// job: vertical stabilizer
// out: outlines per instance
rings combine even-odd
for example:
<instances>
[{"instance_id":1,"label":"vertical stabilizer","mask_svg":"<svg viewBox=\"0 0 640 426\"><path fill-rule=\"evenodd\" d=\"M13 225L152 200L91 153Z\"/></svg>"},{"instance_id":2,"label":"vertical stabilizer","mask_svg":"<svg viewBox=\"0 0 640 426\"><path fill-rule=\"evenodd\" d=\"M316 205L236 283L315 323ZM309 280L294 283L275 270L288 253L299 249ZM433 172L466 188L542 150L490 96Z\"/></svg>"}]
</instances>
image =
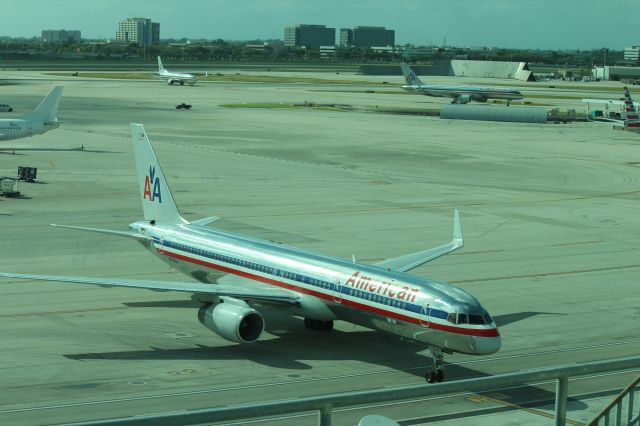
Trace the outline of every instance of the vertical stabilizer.
<instances>
[{"instance_id":1,"label":"vertical stabilizer","mask_svg":"<svg viewBox=\"0 0 640 426\"><path fill-rule=\"evenodd\" d=\"M155 154L145 131L143 125L131 123L131 134L141 199L145 220L168 224L188 223L180 215L169 187L164 174Z\"/></svg>"},{"instance_id":2,"label":"vertical stabilizer","mask_svg":"<svg viewBox=\"0 0 640 426\"><path fill-rule=\"evenodd\" d=\"M627 87L624 87L625 99L625 118L624 125L627 127L640 127L640 121L637 110L631 98L630 92Z\"/></svg>"},{"instance_id":3,"label":"vertical stabilizer","mask_svg":"<svg viewBox=\"0 0 640 426\"><path fill-rule=\"evenodd\" d=\"M45 122L57 122L57 113L63 89L63 86L55 86L51 91L32 112L20 118L27 120L35 120Z\"/></svg>"},{"instance_id":4,"label":"vertical stabilizer","mask_svg":"<svg viewBox=\"0 0 640 426\"><path fill-rule=\"evenodd\" d=\"M411 68L405 63L404 62L400 64L407 86L408 85L413 85L417 86L419 85L423 85L422 81L418 78Z\"/></svg>"},{"instance_id":5,"label":"vertical stabilizer","mask_svg":"<svg viewBox=\"0 0 640 426\"><path fill-rule=\"evenodd\" d=\"M157 57L158 63L158 73L162 73L166 70L164 70L162 62L160 56Z\"/></svg>"}]
</instances>

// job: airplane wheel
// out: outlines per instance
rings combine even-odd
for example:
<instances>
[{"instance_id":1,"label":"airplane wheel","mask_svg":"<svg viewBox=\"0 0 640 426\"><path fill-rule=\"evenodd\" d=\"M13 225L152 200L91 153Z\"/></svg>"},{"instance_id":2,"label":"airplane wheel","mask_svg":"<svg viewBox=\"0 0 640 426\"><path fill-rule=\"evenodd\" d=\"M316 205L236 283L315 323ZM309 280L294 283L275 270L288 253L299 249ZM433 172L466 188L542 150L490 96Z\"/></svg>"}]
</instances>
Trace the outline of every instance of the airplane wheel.
<instances>
[{"instance_id":1,"label":"airplane wheel","mask_svg":"<svg viewBox=\"0 0 640 426\"><path fill-rule=\"evenodd\" d=\"M443 370L439 369L438 369L435 374L435 378L437 382L442 382L444 379L444 374Z\"/></svg>"},{"instance_id":2,"label":"airplane wheel","mask_svg":"<svg viewBox=\"0 0 640 426\"><path fill-rule=\"evenodd\" d=\"M323 326L324 330L328 331L332 330L334 325L332 320L328 320L330 321L324 321L324 322Z\"/></svg>"},{"instance_id":3,"label":"airplane wheel","mask_svg":"<svg viewBox=\"0 0 640 426\"><path fill-rule=\"evenodd\" d=\"M323 321L319 320L312 320L312 326L314 330L319 331L323 330L324 326Z\"/></svg>"},{"instance_id":4,"label":"airplane wheel","mask_svg":"<svg viewBox=\"0 0 640 426\"><path fill-rule=\"evenodd\" d=\"M430 371L426 373L426 381L429 383L434 383L436 380L436 374L434 371Z\"/></svg>"}]
</instances>

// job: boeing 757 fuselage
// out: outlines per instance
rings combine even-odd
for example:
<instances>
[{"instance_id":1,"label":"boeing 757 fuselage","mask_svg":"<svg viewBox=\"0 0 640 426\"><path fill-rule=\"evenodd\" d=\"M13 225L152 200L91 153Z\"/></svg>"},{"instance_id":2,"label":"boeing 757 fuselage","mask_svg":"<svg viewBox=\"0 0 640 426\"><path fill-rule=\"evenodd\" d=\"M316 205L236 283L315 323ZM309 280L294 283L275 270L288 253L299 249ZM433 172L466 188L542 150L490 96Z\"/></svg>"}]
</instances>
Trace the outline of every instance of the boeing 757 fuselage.
<instances>
[{"instance_id":1,"label":"boeing 757 fuselage","mask_svg":"<svg viewBox=\"0 0 640 426\"><path fill-rule=\"evenodd\" d=\"M452 103L465 104L472 100L479 102L485 102L489 99L496 99L509 101L523 99L523 95L520 91L513 89L499 89L485 87L465 86L443 85L434 85L424 84L407 64L401 63L402 70L406 84L402 86L403 89L412 92L435 97L446 97L453 98Z\"/></svg>"},{"instance_id":2,"label":"boeing 757 fuselage","mask_svg":"<svg viewBox=\"0 0 640 426\"><path fill-rule=\"evenodd\" d=\"M433 368L425 377L430 382L443 380L443 353L459 353L481 355L496 353L501 345L501 339L495 323L485 308L470 293L442 281L411 275L406 272L462 247L463 243L459 214L454 211L453 241L437 247L386 260L375 264L364 264L204 226L219 218L215 217L198 220L190 223L181 217L165 177L142 125L132 123L131 131L144 218L129 225L129 232L72 226L65 227L130 237L137 240L157 256L200 282L165 282L122 279L0 273L4 277L112 286L144 288L154 290L187 292L202 305L197 313L200 323L224 338L237 343L251 343L257 341L264 329L264 319L259 310L261 305L276 307L291 315L304 318L306 327L317 330L331 330L334 320L342 320L394 334L426 344L433 354Z\"/></svg>"}]
</instances>

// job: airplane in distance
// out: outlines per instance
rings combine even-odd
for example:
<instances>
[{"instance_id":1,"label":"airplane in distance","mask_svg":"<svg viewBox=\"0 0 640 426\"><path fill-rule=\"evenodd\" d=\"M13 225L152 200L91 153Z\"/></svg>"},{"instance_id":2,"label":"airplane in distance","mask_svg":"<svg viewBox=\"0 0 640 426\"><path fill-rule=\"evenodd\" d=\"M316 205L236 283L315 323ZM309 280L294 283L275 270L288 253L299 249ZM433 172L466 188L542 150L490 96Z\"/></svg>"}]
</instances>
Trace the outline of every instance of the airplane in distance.
<instances>
[{"instance_id":1,"label":"airplane in distance","mask_svg":"<svg viewBox=\"0 0 640 426\"><path fill-rule=\"evenodd\" d=\"M628 87L624 87L625 101L625 115L624 126L627 127L636 129L640 131L640 121L637 110L632 100Z\"/></svg>"},{"instance_id":2,"label":"airplane in distance","mask_svg":"<svg viewBox=\"0 0 640 426\"><path fill-rule=\"evenodd\" d=\"M596 99L582 99L583 102L588 104L604 105L605 110L602 116L596 115L600 112L593 111L587 115L588 119L595 122L614 123L621 123L625 127L640 131L640 119L636 108L631 97L628 87L624 87L624 101L618 100ZM616 105L622 108L623 112L609 114L605 113L610 105Z\"/></svg>"},{"instance_id":3,"label":"airplane in distance","mask_svg":"<svg viewBox=\"0 0 640 426\"><path fill-rule=\"evenodd\" d=\"M196 77L192 74L186 73L176 73L166 70L163 66L160 56L157 57L158 63L158 71L157 75L161 78L167 80L168 85L180 84L178 85L183 85L186 83L190 85L194 85L197 81Z\"/></svg>"},{"instance_id":4,"label":"airplane in distance","mask_svg":"<svg viewBox=\"0 0 640 426\"><path fill-rule=\"evenodd\" d=\"M57 113L63 89L63 86L55 86L39 105L30 113L20 117L8 119L0 119L0 140L8 140L22 138L44 133L59 127L61 122L57 120Z\"/></svg>"},{"instance_id":5,"label":"airplane in distance","mask_svg":"<svg viewBox=\"0 0 640 426\"><path fill-rule=\"evenodd\" d=\"M444 85L432 85L423 83L406 63L400 63L406 84L401 87L408 91L434 97L448 97L453 98L452 103L461 104L465 104L470 101L485 102L489 99L495 99L506 100L508 106L512 100L519 100L524 98L520 91L513 89L499 89L483 87Z\"/></svg>"},{"instance_id":6,"label":"airplane in distance","mask_svg":"<svg viewBox=\"0 0 640 426\"><path fill-rule=\"evenodd\" d=\"M68 276L40 275L0 272L0 277L109 286L116 286L190 293L192 299L201 303L197 316L200 323L223 338L236 343L256 343L265 328L265 320L259 311L260 305L278 308L292 316L302 317L307 328L318 330L331 330L335 320L343 320L372 329L395 334L424 344L431 350L433 367L425 375L429 383L443 380L444 353L485 355L497 352L501 346L501 337L494 321L478 300L468 292L442 281L408 274L410 270L464 246L458 210L454 211L453 238L451 242L432 248L370 264L361 263L205 226L220 218L210 217L189 222L181 216L143 125L131 123L131 133L144 219L131 223L128 231L65 225L55 226L129 237L140 242L156 256L201 282L172 282Z\"/></svg>"}]
</instances>

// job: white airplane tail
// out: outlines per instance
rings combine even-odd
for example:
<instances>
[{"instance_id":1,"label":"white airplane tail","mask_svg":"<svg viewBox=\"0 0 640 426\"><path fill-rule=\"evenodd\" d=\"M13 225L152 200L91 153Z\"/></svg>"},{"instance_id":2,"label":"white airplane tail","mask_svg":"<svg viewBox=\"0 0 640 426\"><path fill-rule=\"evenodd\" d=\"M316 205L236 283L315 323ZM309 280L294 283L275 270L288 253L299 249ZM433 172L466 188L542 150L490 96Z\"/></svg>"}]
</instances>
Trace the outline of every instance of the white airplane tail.
<instances>
[{"instance_id":1,"label":"white airplane tail","mask_svg":"<svg viewBox=\"0 0 640 426\"><path fill-rule=\"evenodd\" d=\"M45 122L57 122L57 113L63 89L63 86L55 86L51 91L32 112L20 118L27 120L35 120Z\"/></svg>"},{"instance_id":2,"label":"white airplane tail","mask_svg":"<svg viewBox=\"0 0 640 426\"><path fill-rule=\"evenodd\" d=\"M633 102L629 91L627 87L624 87L625 99L625 113L626 111L625 125L629 127L640 127L640 121L637 110Z\"/></svg>"},{"instance_id":3,"label":"white airplane tail","mask_svg":"<svg viewBox=\"0 0 640 426\"><path fill-rule=\"evenodd\" d=\"M140 191L142 205L145 220L172 224L189 223L181 217L164 174L155 154L142 124L137 124L131 123L131 135L134 148L134 154Z\"/></svg>"},{"instance_id":4,"label":"white airplane tail","mask_svg":"<svg viewBox=\"0 0 640 426\"><path fill-rule=\"evenodd\" d=\"M422 81L418 78L411 68L405 63L404 62L400 64L407 86L408 85L423 85Z\"/></svg>"},{"instance_id":5,"label":"white airplane tail","mask_svg":"<svg viewBox=\"0 0 640 426\"><path fill-rule=\"evenodd\" d=\"M160 74L164 72L165 72L165 70L162 63L160 56L157 57L158 63L158 73Z\"/></svg>"}]
</instances>

